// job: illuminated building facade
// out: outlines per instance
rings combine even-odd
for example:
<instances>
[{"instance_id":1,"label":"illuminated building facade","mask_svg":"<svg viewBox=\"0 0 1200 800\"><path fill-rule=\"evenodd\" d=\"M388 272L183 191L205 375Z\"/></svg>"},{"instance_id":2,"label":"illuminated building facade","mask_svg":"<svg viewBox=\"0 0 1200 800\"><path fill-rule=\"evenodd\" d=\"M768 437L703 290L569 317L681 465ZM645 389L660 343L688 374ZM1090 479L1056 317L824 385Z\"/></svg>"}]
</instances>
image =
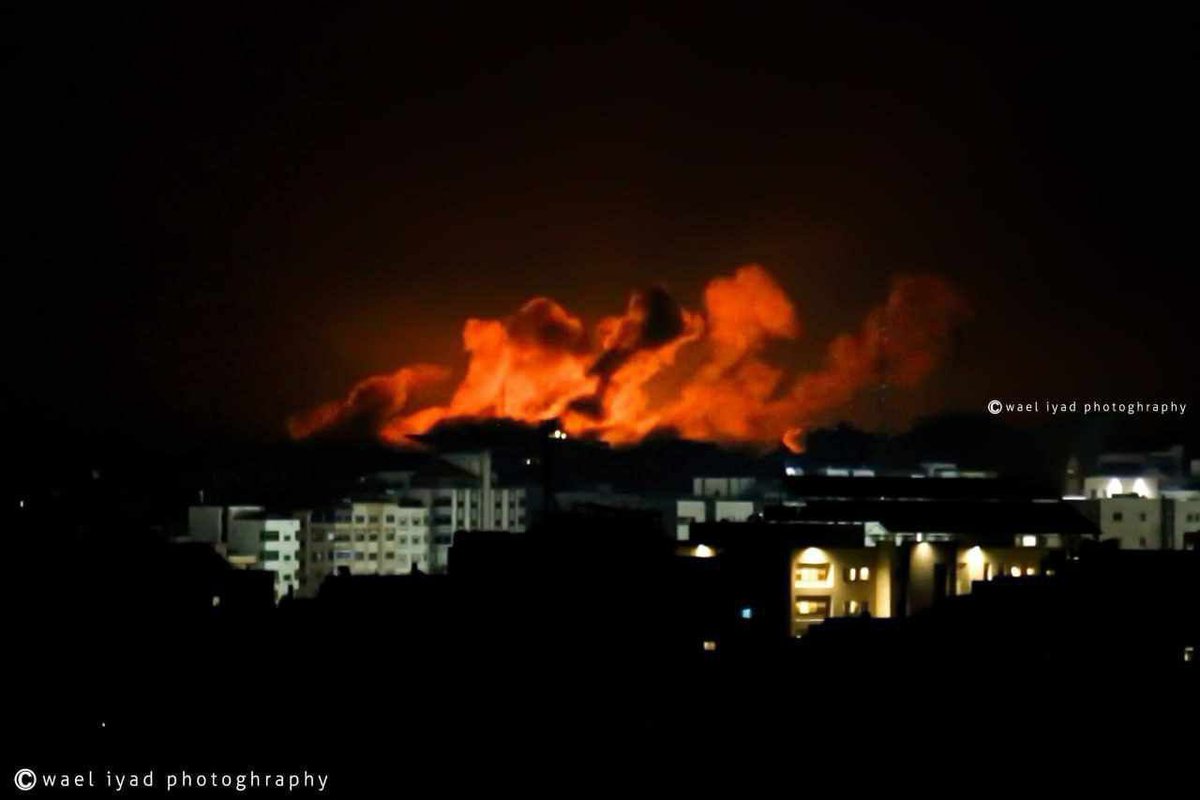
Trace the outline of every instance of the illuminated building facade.
<instances>
[{"instance_id":1,"label":"illuminated building facade","mask_svg":"<svg viewBox=\"0 0 1200 800\"><path fill-rule=\"evenodd\" d=\"M820 482L821 497L794 501L786 507L767 507L760 522L693 524L688 554L718 560L726 594L742 609L746 609L770 629L798 637L828 618L868 616L882 618L910 616L956 595L969 594L977 582L1021 579L1050 574L1077 548L1081 537L1097 535L1097 528L1067 502L1043 498L983 497L978 493L1006 494L1004 486L985 487L986 479L971 479L973 498L939 487L939 497L878 499L860 499L849 496L866 478L844 478ZM947 484L951 479L931 481L925 478L900 485L911 494L930 491L925 484ZM892 484L878 482L869 490L876 498Z\"/></svg>"},{"instance_id":2,"label":"illuminated building facade","mask_svg":"<svg viewBox=\"0 0 1200 800\"><path fill-rule=\"evenodd\" d=\"M300 590L300 522L293 517L269 513L259 506L205 506L189 506L188 525L188 539L209 543L235 568L264 570L272 575L276 600Z\"/></svg>"},{"instance_id":3,"label":"illuminated building facade","mask_svg":"<svg viewBox=\"0 0 1200 800\"><path fill-rule=\"evenodd\" d=\"M431 532L429 512L422 504L380 501L348 503L299 515L302 521L303 564L302 595L315 595L325 577L337 573L382 575L405 574L414 571L430 571Z\"/></svg>"},{"instance_id":4,"label":"illuminated building facade","mask_svg":"<svg viewBox=\"0 0 1200 800\"><path fill-rule=\"evenodd\" d=\"M1162 451L1149 453L1104 454L1098 459L1095 470L1082 480L1080 494L1066 497L1099 526L1103 538L1115 541L1121 549L1133 550L1182 549L1189 535L1200 531L1200 463L1186 461L1182 445Z\"/></svg>"},{"instance_id":5,"label":"illuminated building facade","mask_svg":"<svg viewBox=\"0 0 1200 800\"><path fill-rule=\"evenodd\" d=\"M380 495L404 504L418 504L428 511L431 540L427 570L434 573L445 573L455 532L466 530L491 530L523 532L528 526L527 490L522 486L499 486L490 451L443 454L418 469L404 472L377 473L363 480Z\"/></svg>"},{"instance_id":6,"label":"illuminated building facade","mask_svg":"<svg viewBox=\"0 0 1200 800\"><path fill-rule=\"evenodd\" d=\"M1175 499L1166 497L1155 498L1125 495L1091 500L1069 500L1098 525L1103 539L1116 541L1122 550L1182 550L1188 535L1200 531L1200 498Z\"/></svg>"},{"instance_id":7,"label":"illuminated building facade","mask_svg":"<svg viewBox=\"0 0 1200 800\"><path fill-rule=\"evenodd\" d=\"M704 539L702 555L719 559L729 557L737 570L751 560L737 550L767 547L774 552L776 564L758 563L777 575L777 583L786 586L787 628L792 636L802 636L812 626L829 618L867 616L884 618L910 616L955 595L970 594L974 582L1024 578L1053 573L1055 556L1064 557L1062 536L1029 534L1005 536L987 535L908 534L868 533L863 525L750 524L742 525L697 525L694 536ZM780 599L745 597L745 607L760 607ZM779 564L785 565L786 574L780 574Z\"/></svg>"},{"instance_id":8,"label":"illuminated building facade","mask_svg":"<svg viewBox=\"0 0 1200 800\"><path fill-rule=\"evenodd\" d=\"M294 518L264 513L252 513L238 516L230 521L227 554L231 564L264 570L272 574L277 600L296 592L300 589L300 522Z\"/></svg>"}]
</instances>

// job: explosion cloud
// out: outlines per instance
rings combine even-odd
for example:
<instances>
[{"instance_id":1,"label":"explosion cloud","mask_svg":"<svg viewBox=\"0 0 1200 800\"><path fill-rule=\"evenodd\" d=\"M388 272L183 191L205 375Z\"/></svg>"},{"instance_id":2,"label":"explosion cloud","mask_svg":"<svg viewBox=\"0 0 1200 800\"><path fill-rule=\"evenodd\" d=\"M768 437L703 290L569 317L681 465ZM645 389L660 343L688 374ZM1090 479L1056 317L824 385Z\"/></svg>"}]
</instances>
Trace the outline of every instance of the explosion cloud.
<instances>
[{"instance_id":1,"label":"explosion cloud","mask_svg":"<svg viewBox=\"0 0 1200 800\"><path fill-rule=\"evenodd\" d=\"M953 330L968 315L965 301L943 280L933 276L896 277L885 302L871 311L857 332L841 334L830 343L824 365L813 371L792 372L767 360L768 344L801 336L801 324L792 301L764 268L751 264L708 282L701 312L684 309L660 286L632 294L623 315L602 318L590 332L583 321L549 298L533 298L507 319L468 319L463 330L463 345L468 357L466 373L445 404L410 409L410 399L415 389L448 381L452 370L439 365L417 364L361 380L346 397L293 416L287 423L292 437L302 438L328 431L367 430L386 441L403 445L446 419L504 418L531 423L554 419L572 436L593 436L614 444L634 443L655 430L669 429L688 439L765 444L781 441L794 451L802 448L805 429L880 382L907 389L922 382L941 361Z\"/></svg>"}]
</instances>

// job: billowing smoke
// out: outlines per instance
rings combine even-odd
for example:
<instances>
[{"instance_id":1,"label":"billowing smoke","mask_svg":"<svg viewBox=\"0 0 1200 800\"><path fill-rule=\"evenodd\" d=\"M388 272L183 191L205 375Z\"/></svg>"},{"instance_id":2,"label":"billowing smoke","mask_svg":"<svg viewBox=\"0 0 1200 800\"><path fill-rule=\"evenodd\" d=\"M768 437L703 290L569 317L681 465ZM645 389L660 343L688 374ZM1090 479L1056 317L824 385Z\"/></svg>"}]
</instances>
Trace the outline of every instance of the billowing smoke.
<instances>
[{"instance_id":1,"label":"billowing smoke","mask_svg":"<svg viewBox=\"0 0 1200 800\"><path fill-rule=\"evenodd\" d=\"M552 299L534 298L505 320L469 319L463 329L463 345L468 357L467 372L444 405L411 408L414 390L448 380L451 369L422 363L360 381L345 398L293 416L288 423L291 436L301 438L323 432L368 430L387 441L402 444L447 419L505 418L533 423L556 418L570 436L594 436L614 444L634 443L655 430L672 430L685 439L766 444L782 441L793 450L801 450L805 430L850 402L863 390L883 383L909 389L924 380L941 361L954 329L967 315L966 303L946 282L934 276L906 276L895 279L887 300L869 313L858 331L837 336L830 344L822 367L797 373L769 361L769 344L801 336L801 325L792 302L764 268L750 264L708 283L701 312L684 309L661 286L633 293L623 315L603 318L591 329Z\"/></svg>"}]
</instances>

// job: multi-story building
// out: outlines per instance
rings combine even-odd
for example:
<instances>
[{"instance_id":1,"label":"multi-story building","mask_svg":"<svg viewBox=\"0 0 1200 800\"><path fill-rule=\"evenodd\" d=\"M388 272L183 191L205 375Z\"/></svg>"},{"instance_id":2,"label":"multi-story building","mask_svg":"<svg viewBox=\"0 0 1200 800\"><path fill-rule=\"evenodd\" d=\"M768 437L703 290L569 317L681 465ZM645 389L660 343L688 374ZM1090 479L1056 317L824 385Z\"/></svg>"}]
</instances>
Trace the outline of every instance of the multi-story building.
<instances>
[{"instance_id":1,"label":"multi-story building","mask_svg":"<svg viewBox=\"0 0 1200 800\"><path fill-rule=\"evenodd\" d=\"M233 565L264 570L273 574L277 600L298 591L300 578L300 522L294 518L259 511L240 514L230 520L228 531L227 556Z\"/></svg>"},{"instance_id":2,"label":"multi-story building","mask_svg":"<svg viewBox=\"0 0 1200 800\"><path fill-rule=\"evenodd\" d=\"M744 522L763 510L764 486L754 477L728 477L724 478L698 477L693 479L693 497L678 499L675 504L675 539L687 542L691 525L706 522Z\"/></svg>"},{"instance_id":3,"label":"multi-story building","mask_svg":"<svg viewBox=\"0 0 1200 800\"><path fill-rule=\"evenodd\" d=\"M850 501L806 506L780 520L737 524L699 524L691 527L691 555L722 560L722 570L733 583L728 593L739 600L745 620L756 616L798 637L826 618L862 616L901 617L916 613L952 596L970 593L975 582L1052 575L1056 558L1064 560L1078 537L1095 533L1088 521L1064 503L984 501L961 502Z\"/></svg>"},{"instance_id":4,"label":"multi-story building","mask_svg":"<svg viewBox=\"0 0 1200 800\"><path fill-rule=\"evenodd\" d=\"M429 512L421 503L389 500L352 502L300 514L303 570L300 590L306 597L315 595L325 577L335 573L388 575L431 571L431 533Z\"/></svg>"},{"instance_id":5,"label":"multi-story building","mask_svg":"<svg viewBox=\"0 0 1200 800\"><path fill-rule=\"evenodd\" d=\"M704 524L692 526L690 541L698 555L724 558L732 576L744 572L760 582L765 570L777 570L777 581L760 588L756 582L735 590L745 592L748 612L767 604L779 625L800 636L814 623L830 617L866 615L885 617L904 616L936 604L945 597L969 593L974 582L1041 575L1050 568L1047 556L1055 552L1063 558L1079 537L1096 534L1096 526L1049 490L1001 479L811 476L786 477L787 502L764 507L760 520L742 524ZM790 608L785 621L779 609Z\"/></svg>"},{"instance_id":6,"label":"multi-story building","mask_svg":"<svg viewBox=\"0 0 1200 800\"><path fill-rule=\"evenodd\" d=\"M1115 540L1121 549L1143 550L1148 549L1183 549L1186 534L1200 531L1200 499L1189 498L1177 499L1166 497L1145 497L1132 494L1083 500L1069 499L1086 516L1098 525L1103 539Z\"/></svg>"},{"instance_id":7,"label":"multi-story building","mask_svg":"<svg viewBox=\"0 0 1200 800\"><path fill-rule=\"evenodd\" d=\"M300 522L293 517L269 513L259 506L191 506L189 510L188 538L210 544L235 567L243 569L257 569L272 573L277 600L300 589Z\"/></svg>"},{"instance_id":8,"label":"multi-story building","mask_svg":"<svg viewBox=\"0 0 1200 800\"><path fill-rule=\"evenodd\" d=\"M428 511L431 540L428 571L438 573L446 571L454 535L459 530L487 530L524 532L529 524L528 493L522 486L498 486L490 451L476 453L446 454L413 471L377 473L363 480L377 492L390 499L419 505Z\"/></svg>"},{"instance_id":9,"label":"multi-story building","mask_svg":"<svg viewBox=\"0 0 1200 800\"><path fill-rule=\"evenodd\" d=\"M1182 445L1167 450L1148 453L1111 453L1100 456L1093 471L1073 484L1068 471L1068 488L1078 487L1080 494L1069 495L1066 499L1076 504L1082 512L1099 526L1103 538L1117 541L1121 549L1183 549L1186 534L1200 532L1200 473L1195 462L1186 462Z\"/></svg>"}]
</instances>

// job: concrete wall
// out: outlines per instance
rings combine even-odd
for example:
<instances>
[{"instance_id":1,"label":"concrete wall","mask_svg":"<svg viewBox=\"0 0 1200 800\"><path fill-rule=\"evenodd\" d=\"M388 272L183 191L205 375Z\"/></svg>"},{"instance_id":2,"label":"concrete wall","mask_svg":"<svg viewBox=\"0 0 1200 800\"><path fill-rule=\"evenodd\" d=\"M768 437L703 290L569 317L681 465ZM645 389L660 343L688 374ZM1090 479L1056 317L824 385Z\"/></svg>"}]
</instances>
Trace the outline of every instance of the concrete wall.
<instances>
[{"instance_id":1,"label":"concrete wall","mask_svg":"<svg viewBox=\"0 0 1200 800\"><path fill-rule=\"evenodd\" d=\"M1103 539L1118 539L1121 549L1160 549L1164 543L1163 513L1162 503L1155 499L1129 498L1112 498L1098 501L1098 521Z\"/></svg>"},{"instance_id":2,"label":"concrete wall","mask_svg":"<svg viewBox=\"0 0 1200 800\"><path fill-rule=\"evenodd\" d=\"M702 499L687 499L676 501L676 539L682 541L688 541L690 524L694 522L700 523L708 521L707 514L707 502Z\"/></svg>"},{"instance_id":3,"label":"concrete wall","mask_svg":"<svg viewBox=\"0 0 1200 800\"><path fill-rule=\"evenodd\" d=\"M228 536L228 553L231 558L254 559L255 567L273 573L277 600L291 592L298 592L301 587L301 560L300 521L292 518L235 518L230 520Z\"/></svg>"},{"instance_id":4,"label":"concrete wall","mask_svg":"<svg viewBox=\"0 0 1200 800\"><path fill-rule=\"evenodd\" d=\"M215 545L224 541L224 519L225 509L221 506L190 506L188 512L188 535L194 539Z\"/></svg>"},{"instance_id":5,"label":"concrete wall","mask_svg":"<svg viewBox=\"0 0 1200 800\"><path fill-rule=\"evenodd\" d=\"M1184 534L1189 532L1200 531L1200 500L1166 500L1164 504L1164 543L1167 548L1179 550L1183 548Z\"/></svg>"}]
</instances>

